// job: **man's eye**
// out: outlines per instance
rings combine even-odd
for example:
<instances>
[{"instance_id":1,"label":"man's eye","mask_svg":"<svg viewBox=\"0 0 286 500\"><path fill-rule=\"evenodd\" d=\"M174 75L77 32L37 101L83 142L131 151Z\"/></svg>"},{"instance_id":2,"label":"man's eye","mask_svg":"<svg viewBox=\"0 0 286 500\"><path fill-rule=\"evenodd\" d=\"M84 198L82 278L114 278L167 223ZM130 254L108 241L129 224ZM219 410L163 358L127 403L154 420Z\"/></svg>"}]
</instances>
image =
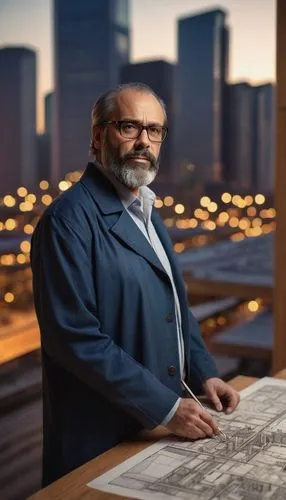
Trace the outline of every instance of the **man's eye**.
<instances>
[{"instance_id":1,"label":"man's eye","mask_svg":"<svg viewBox=\"0 0 286 500\"><path fill-rule=\"evenodd\" d=\"M134 124L130 123L123 123L122 125L124 129L124 130L128 131L126 130L132 130L136 129L136 126Z\"/></svg>"},{"instance_id":2,"label":"man's eye","mask_svg":"<svg viewBox=\"0 0 286 500\"><path fill-rule=\"evenodd\" d=\"M149 128L150 132L153 134L155 134L159 135L163 132L162 131L161 127L157 127L154 126L150 127Z\"/></svg>"}]
</instances>

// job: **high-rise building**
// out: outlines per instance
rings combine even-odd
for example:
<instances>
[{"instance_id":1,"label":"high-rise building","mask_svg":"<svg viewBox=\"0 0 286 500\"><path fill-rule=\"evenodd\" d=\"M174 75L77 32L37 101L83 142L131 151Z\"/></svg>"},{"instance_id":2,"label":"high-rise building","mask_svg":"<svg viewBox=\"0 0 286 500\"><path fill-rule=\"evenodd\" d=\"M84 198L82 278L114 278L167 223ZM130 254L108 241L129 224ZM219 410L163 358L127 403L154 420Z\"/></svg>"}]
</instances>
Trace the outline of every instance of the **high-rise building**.
<instances>
[{"instance_id":1,"label":"high-rise building","mask_svg":"<svg viewBox=\"0 0 286 500\"><path fill-rule=\"evenodd\" d=\"M5 47L0 50L0 132L1 136L0 147L0 171L1 175L0 190L0 195L15 191L20 184L31 188L36 180L36 55L34 51L24 47Z\"/></svg>"},{"instance_id":2,"label":"high-rise building","mask_svg":"<svg viewBox=\"0 0 286 500\"><path fill-rule=\"evenodd\" d=\"M202 182L211 182L220 180L222 176L223 164L223 142L222 137L224 114L224 93L228 67L229 32L226 23L226 11L219 9L207 11L190 17L179 19L178 24L178 65L176 83L176 162L181 171L184 167L192 165L195 169L196 175Z\"/></svg>"},{"instance_id":3,"label":"high-rise building","mask_svg":"<svg viewBox=\"0 0 286 500\"><path fill-rule=\"evenodd\" d=\"M252 88L255 94L255 107L256 111L255 116L255 135L256 141L254 159L254 187L256 191L268 194L273 194L274 190L275 152L275 87L269 83Z\"/></svg>"},{"instance_id":4,"label":"high-rise building","mask_svg":"<svg viewBox=\"0 0 286 500\"><path fill-rule=\"evenodd\" d=\"M129 0L87 0L83 1L73 0L54 0L55 69L55 138L53 138L53 179L56 181L70 171L80 170L84 168L88 155L90 132L90 119L92 106L100 94L119 83L121 65L129 63Z\"/></svg>"},{"instance_id":5,"label":"high-rise building","mask_svg":"<svg viewBox=\"0 0 286 500\"><path fill-rule=\"evenodd\" d=\"M172 165L173 165L173 153L172 149L174 129L174 105L173 100L174 86L174 65L163 60L154 60L134 64L130 64L122 67L121 74L121 83L138 82L149 85L163 100L165 102L167 109L169 133L162 146L162 152L160 162L160 169L158 178L160 182L171 183L174 176Z\"/></svg>"},{"instance_id":6,"label":"high-rise building","mask_svg":"<svg viewBox=\"0 0 286 500\"><path fill-rule=\"evenodd\" d=\"M236 189L240 189L244 191L260 192L273 195L274 185L274 147L275 111L274 100L275 90L272 84L266 84L254 87L244 81L233 85L228 85L226 102L227 108L225 127L225 161L224 180Z\"/></svg>"},{"instance_id":7,"label":"high-rise building","mask_svg":"<svg viewBox=\"0 0 286 500\"><path fill-rule=\"evenodd\" d=\"M54 104L54 92L50 92L45 95L44 103L45 117L44 116L45 124L45 133L51 135L52 135L53 128L54 124L54 108L53 110Z\"/></svg>"},{"instance_id":8,"label":"high-rise building","mask_svg":"<svg viewBox=\"0 0 286 500\"><path fill-rule=\"evenodd\" d=\"M224 179L226 183L230 183L235 189L250 190L253 185L253 160L255 140L255 126L254 122L255 110L255 105L253 91L252 87L248 83L243 82L231 85L228 85L226 99L227 108L224 140L225 140L224 173Z\"/></svg>"},{"instance_id":9,"label":"high-rise building","mask_svg":"<svg viewBox=\"0 0 286 500\"><path fill-rule=\"evenodd\" d=\"M45 180L51 181L52 142L54 127L54 92L50 92L44 96L44 133L38 134L37 139L37 150L38 154L37 161L38 181Z\"/></svg>"}]
</instances>

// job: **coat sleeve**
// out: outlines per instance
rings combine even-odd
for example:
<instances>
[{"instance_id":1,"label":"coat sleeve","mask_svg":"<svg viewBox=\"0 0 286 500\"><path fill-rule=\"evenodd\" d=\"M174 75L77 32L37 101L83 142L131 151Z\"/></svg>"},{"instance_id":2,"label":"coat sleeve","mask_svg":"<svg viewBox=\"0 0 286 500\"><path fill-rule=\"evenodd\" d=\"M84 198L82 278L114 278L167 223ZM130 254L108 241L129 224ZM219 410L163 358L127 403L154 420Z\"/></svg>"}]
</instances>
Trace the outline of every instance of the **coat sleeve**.
<instances>
[{"instance_id":1,"label":"coat sleeve","mask_svg":"<svg viewBox=\"0 0 286 500\"><path fill-rule=\"evenodd\" d=\"M96 392L100 394L132 415L145 427L151 429L160 424L177 401L178 395L160 382L150 371L131 357L115 343L107 332L102 331L97 314L96 296L92 270L91 254L83 234L74 228L72 222L62 217L48 214L40 221L32 239L31 263L33 272L33 281L35 306L41 332L42 347L55 361L91 387Z\"/></svg>"},{"instance_id":2,"label":"coat sleeve","mask_svg":"<svg viewBox=\"0 0 286 500\"><path fill-rule=\"evenodd\" d=\"M211 377L218 377L219 375L213 357L208 351L201 334L198 323L190 310L189 311L190 335L190 350L188 354L189 356L189 372L188 376L191 386L195 387L196 392L201 392L201 386L203 381Z\"/></svg>"}]
</instances>

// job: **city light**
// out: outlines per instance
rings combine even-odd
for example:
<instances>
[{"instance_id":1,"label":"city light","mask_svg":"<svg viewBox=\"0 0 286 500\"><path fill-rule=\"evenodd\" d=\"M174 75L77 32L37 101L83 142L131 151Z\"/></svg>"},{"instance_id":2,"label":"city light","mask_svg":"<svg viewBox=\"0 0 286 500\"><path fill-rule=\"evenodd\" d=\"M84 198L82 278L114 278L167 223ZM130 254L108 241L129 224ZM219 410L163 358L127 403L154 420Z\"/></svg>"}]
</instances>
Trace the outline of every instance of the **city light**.
<instances>
[{"instance_id":1,"label":"city light","mask_svg":"<svg viewBox=\"0 0 286 500\"><path fill-rule=\"evenodd\" d=\"M164 221L165 226L170 228L171 227L174 225L174 219L172 218L166 218Z\"/></svg>"},{"instance_id":2,"label":"city light","mask_svg":"<svg viewBox=\"0 0 286 500\"><path fill-rule=\"evenodd\" d=\"M202 224L205 229L212 231L216 229L216 223L213 221L211 221L207 220L209 221L204 221Z\"/></svg>"},{"instance_id":3,"label":"city light","mask_svg":"<svg viewBox=\"0 0 286 500\"><path fill-rule=\"evenodd\" d=\"M4 298L5 302L10 303L12 303L13 302L15 298L13 293L9 292L7 292L6 294L5 292Z\"/></svg>"},{"instance_id":4,"label":"city light","mask_svg":"<svg viewBox=\"0 0 286 500\"><path fill-rule=\"evenodd\" d=\"M26 188L24 187L20 187L17 189L17 193L19 197L24 197L26 196L28 192Z\"/></svg>"},{"instance_id":5,"label":"city light","mask_svg":"<svg viewBox=\"0 0 286 500\"><path fill-rule=\"evenodd\" d=\"M229 218L229 216L227 212L221 212L218 217L219 222L223 224L228 222Z\"/></svg>"},{"instance_id":6,"label":"city light","mask_svg":"<svg viewBox=\"0 0 286 500\"><path fill-rule=\"evenodd\" d=\"M30 235L34 232L34 227L30 224L26 224L23 229L24 233Z\"/></svg>"},{"instance_id":7,"label":"city light","mask_svg":"<svg viewBox=\"0 0 286 500\"><path fill-rule=\"evenodd\" d=\"M160 198L156 198L155 203L155 208L162 208L163 206L163 202Z\"/></svg>"},{"instance_id":8,"label":"city light","mask_svg":"<svg viewBox=\"0 0 286 500\"><path fill-rule=\"evenodd\" d=\"M53 200L51 196L52 195L46 194L41 197L41 199L42 203L47 206L51 204Z\"/></svg>"},{"instance_id":9,"label":"city light","mask_svg":"<svg viewBox=\"0 0 286 500\"><path fill-rule=\"evenodd\" d=\"M65 191L69 189L71 187L72 183L69 181L60 181L58 185L60 191Z\"/></svg>"},{"instance_id":10,"label":"city light","mask_svg":"<svg viewBox=\"0 0 286 500\"><path fill-rule=\"evenodd\" d=\"M172 206L174 203L174 198L171 196L166 196L164 199L164 205L168 207Z\"/></svg>"},{"instance_id":11,"label":"city light","mask_svg":"<svg viewBox=\"0 0 286 500\"><path fill-rule=\"evenodd\" d=\"M265 202L265 196L261 194L257 194L255 197L255 200L256 204L261 205Z\"/></svg>"},{"instance_id":12,"label":"city light","mask_svg":"<svg viewBox=\"0 0 286 500\"><path fill-rule=\"evenodd\" d=\"M218 207L217 203L213 202L209 203L208 207L208 211L212 213L216 212L218 208Z\"/></svg>"},{"instance_id":13,"label":"city light","mask_svg":"<svg viewBox=\"0 0 286 500\"><path fill-rule=\"evenodd\" d=\"M16 259L19 264L23 264L26 263L26 258L24 254L21 253L17 255Z\"/></svg>"},{"instance_id":14,"label":"city light","mask_svg":"<svg viewBox=\"0 0 286 500\"><path fill-rule=\"evenodd\" d=\"M248 308L250 312L257 312L259 309L259 304L256 300L252 300L248 302Z\"/></svg>"},{"instance_id":15,"label":"city light","mask_svg":"<svg viewBox=\"0 0 286 500\"><path fill-rule=\"evenodd\" d=\"M262 225L262 220L259 218L255 218L254 220L253 218L252 225L254 227L261 227Z\"/></svg>"},{"instance_id":16,"label":"city light","mask_svg":"<svg viewBox=\"0 0 286 500\"><path fill-rule=\"evenodd\" d=\"M25 198L25 201L30 203L33 204L36 202L36 196L34 194L30 193L31 194L27 194Z\"/></svg>"},{"instance_id":17,"label":"city light","mask_svg":"<svg viewBox=\"0 0 286 500\"><path fill-rule=\"evenodd\" d=\"M174 250L176 253L180 253L184 251L185 247L185 244L180 242L176 243L174 246Z\"/></svg>"},{"instance_id":18,"label":"city light","mask_svg":"<svg viewBox=\"0 0 286 500\"><path fill-rule=\"evenodd\" d=\"M253 201L253 197L251 195L247 195L244 200L246 205L247 206L248 206L252 205Z\"/></svg>"},{"instance_id":19,"label":"city light","mask_svg":"<svg viewBox=\"0 0 286 500\"><path fill-rule=\"evenodd\" d=\"M185 210L185 208L183 204L176 204L174 209L177 214L183 214Z\"/></svg>"},{"instance_id":20,"label":"city light","mask_svg":"<svg viewBox=\"0 0 286 500\"><path fill-rule=\"evenodd\" d=\"M39 184L40 189L43 190L47 190L49 187L49 182L45 180L42 180Z\"/></svg>"},{"instance_id":21,"label":"city light","mask_svg":"<svg viewBox=\"0 0 286 500\"><path fill-rule=\"evenodd\" d=\"M239 228L243 230L244 230L250 227L251 225L251 223L249 219L243 218L239 221Z\"/></svg>"},{"instance_id":22,"label":"city light","mask_svg":"<svg viewBox=\"0 0 286 500\"><path fill-rule=\"evenodd\" d=\"M236 217L231 217L229 221L229 226L233 228L238 227L239 223L239 219Z\"/></svg>"},{"instance_id":23,"label":"city light","mask_svg":"<svg viewBox=\"0 0 286 500\"><path fill-rule=\"evenodd\" d=\"M16 221L14 219L10 218L11 219L7 219L5 223L5 229L9 231L11 231L15 229L17 225Z\"/></svg>"},{"instance_id":24,"label":"city light","mask_svg":"<svg viewBox=\"0 0 286 500\"><path fill-rule=\"evenodd\" d=\"M189 228L196 228L198 226L198 222L195 218L191 218L189 221Z\"/></svg>"},{"instance_id":25,"label":"city light","mask_svg":"<svg viewBox=\"0 0 286 500\"><path fill-rule=\"evenodd\" d=\"M211 203L211 199L208 196L204 196L200 199L200 203L202 207L209 207L207 206Z\"/></svg>"},{"instance_id":26,"label":"city light","mask_svg":"<svg viewBox=\"0 0 286 500\"><path fill-rule=\"evenodd\" d=\"M230 240L236 242L241 241L245 239L245 235L241 232L237 232L239 233L236 233L230 236Z\"/></svg>"},{"instance_id":27,"label":"city light","mask_svg":"<svg viewBox=\"0 0 286 500\"><path fill-rule=\"evenodd\" d=\"M232 198L231 194L227 192L226 192L222 194L221 199L223 203L227 204L231 202Z\"/></svg>"},{"instance_id":28,"label":"city light","mask_svg":"<svg viewBox=\"0 0 286 500\"><path fill-rule=\"evenodd\" d=\"M3 202L6 207L11 207L15 206L16 202L15 198L14 197L10 195L6 195L5 197L4 195Z\"/></svg>"},{"instance_id":29,"label":"city light","mask_svg":"<svg viewBox=\"0 0 286 500\"><path fill-rule=\"evenodd\" d=\"M25 253L29 253L30 251L30 246L31 246L29 241L25 240L21 242L20 247L21 251L25 254Z\"/></svg>"},{"instance_id":30,"label":"city light","mask_svg":"<svg viewBox=\"0 0 286 500\"><path fill-rule=\"evenodd\" d=\"M257 209L253 206L251 206L247 208L247 215L250 217L254 217L256 215L257 211Z\"/></svg>"},{"instance_id":31,"label":"city light","mask_svg":"<svg viewBox=\"0 0 286 500\"><path fill-rule=\"evenodd\" d=\"M33 203L29 201L24 201L19 204L19 207L20 211L25 212L32 211L34 208Z\"/></svg>"}]
</instances>

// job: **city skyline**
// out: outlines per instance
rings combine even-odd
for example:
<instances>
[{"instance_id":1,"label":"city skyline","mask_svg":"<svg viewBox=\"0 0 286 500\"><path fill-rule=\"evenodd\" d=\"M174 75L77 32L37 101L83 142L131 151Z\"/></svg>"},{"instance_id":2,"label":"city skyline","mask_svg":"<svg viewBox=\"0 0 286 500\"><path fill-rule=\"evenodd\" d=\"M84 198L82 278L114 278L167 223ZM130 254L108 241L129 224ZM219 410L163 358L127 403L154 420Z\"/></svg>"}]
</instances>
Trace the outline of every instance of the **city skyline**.
<instances>
[{"instance_id":1,"label":"city skyline","mask_svg":"<svg viewBox=\"0 0 286 500\"><path fill-rule=\"evenodd\" d=\"M132 28L131 45L131 62L137 62L161 58L173 62L176 58L176 22L179 18L195 14L208 8L221 7L228 10L229 27L231 31L230 46L230 81L246 81L256 84L267 81L275 81L275 0L249 0L242 8L240 0L222 0L218 3L214 0L178 0L174 6L173 0L158 0L154 2L147 0L143 3L136 0L131 0L131 24ZM26 1L24 6L19 0L0 0L0 46L13 45L24 45L37 49L39 66L38 75L38 128L41 132L43 128L43 95L53 89L52 34L51 4L53 0L32 0ZM148 39L146 39L145 24L142 19L148 23ZM168 37L161 35L166 32ZM39 22L34 22L35 17Z\"/></svg>"}]
</instances>

